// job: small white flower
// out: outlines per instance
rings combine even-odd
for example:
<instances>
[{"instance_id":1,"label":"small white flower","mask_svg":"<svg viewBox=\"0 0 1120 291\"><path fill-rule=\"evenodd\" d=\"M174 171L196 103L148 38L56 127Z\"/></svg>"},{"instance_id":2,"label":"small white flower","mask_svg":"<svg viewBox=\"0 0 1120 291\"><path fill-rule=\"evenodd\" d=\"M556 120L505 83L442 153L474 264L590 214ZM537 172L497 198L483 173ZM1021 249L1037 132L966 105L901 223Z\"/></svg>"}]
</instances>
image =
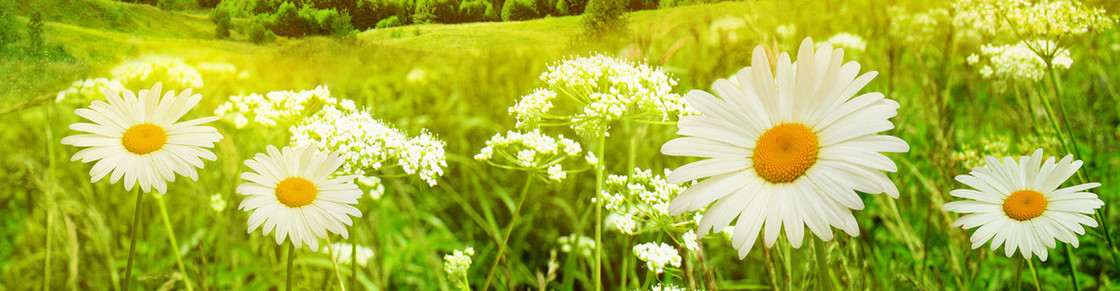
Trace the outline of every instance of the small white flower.
<instances>
[{"instance_id":1,"label":"small white flower","mask_svg":"<svg viewBox=\"0 0 1120 291\"><path fill-rule=\"evenodd\" d=\"M676 248L664 243L657 244L653 243L644 243L633 246L633 251L638 258L646 263L648 268L652 271L658 274L663 273L666 264L676 267L680 267L681 262L681 258Z\"/></svg>"},{"instance_id":2,"label":"small white flower","mask_svg":"<svg viewBox=\"0 0 1120 291\"><path fill-rule=\"evenodd\" d=\"M695 231L691 229L685 233L682 238L685 248L691 251L699 251L700 249L699 240Z\"/></svg>"},{"instance_id":3,"label":"small white flower","mask_svg":"<svg viewBox=\"0 0 1120 291\"><path fill-rule=\"evenodd\" d=\"M453 253L444 256L444 269L450 279L458 285L466 286L467 272L472 262L472 256L474 255L474 251L473 247L468 247L463 250L453 250Z\"/></svg>"},{"instance_id":4,"label":"small white flower","mask_svg":"<svg viewBox=\"0 0 1120 291\"><path fill-rule=\"evenodd\" d=\"M548 178L556 181L560 181L566 178L567 172L563 170L560 164L556 164L549 167L547 171L548 171Z\"/></svg>"}]
</instances>

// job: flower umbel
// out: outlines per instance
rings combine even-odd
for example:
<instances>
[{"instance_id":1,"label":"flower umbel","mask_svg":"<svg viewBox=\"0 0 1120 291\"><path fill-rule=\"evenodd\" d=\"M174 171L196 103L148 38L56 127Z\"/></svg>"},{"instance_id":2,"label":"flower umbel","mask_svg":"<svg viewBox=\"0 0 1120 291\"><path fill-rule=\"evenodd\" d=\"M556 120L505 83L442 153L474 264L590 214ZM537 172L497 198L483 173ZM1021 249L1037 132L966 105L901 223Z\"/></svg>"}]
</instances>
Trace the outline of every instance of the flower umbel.
<instances>
[{"instance_id":1,"label":"flower umbel","mask_svg":"<svg viewBox=\"0 0 1120 291\"><path fill-rule=\"evenodd\" d=\"M651 271L659 274L664 272L664 269L667 264L676 267L680 267L681 262L681 258L676 248L664 243L657 244L653 243L643 243L633 247L634 254L641 260L646 262L647 266Z\"/></svg>"}]
</instances>

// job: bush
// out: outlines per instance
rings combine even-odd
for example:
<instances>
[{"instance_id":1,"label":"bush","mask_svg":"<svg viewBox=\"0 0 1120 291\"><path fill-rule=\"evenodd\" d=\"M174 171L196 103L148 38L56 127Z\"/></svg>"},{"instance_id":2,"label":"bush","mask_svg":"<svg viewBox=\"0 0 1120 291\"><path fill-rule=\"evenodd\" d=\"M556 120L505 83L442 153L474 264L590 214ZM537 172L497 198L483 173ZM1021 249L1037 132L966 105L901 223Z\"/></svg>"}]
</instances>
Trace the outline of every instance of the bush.
<instances>
[{"instance_id":1,"label":"bush","mask_svg":"<svg viewBox=\"0 0 1120 291\"><path fill-rule=\"evenodd\" d=\"M531 0L507 0L503 6L501 15L503 21L519 21L539 18L543 17L535 1Z\"/></svg>"},{"instance_id":2,"label":"bush","mask_svg":"<svg viewBox=\"0 0 1120 291\"><path fill-rule=\"evenodd\" d=\"M604 35L618 33L622 32L627 22L625 18L625 3L621 1L607 0L591 0L588 4L584 16L584 21L585 33L592 38L598 38Z\"/></svg>"},{"instance_id":3,"label":"bush","mask_svg":"<svg viewBox=\"0 0 1120 291\"><path fill-rule=\"evenodd\" d=\"M271 42L275 39L276 35L271 31L267 29L263 23L258 21L254 21L250 27L248 33L250 41L256 44L261 44Z\"/></svg>"},{"instance_id":4,"label":"bush","mask_svg":"<svg viewBox=\"0 0 1120 291\"><path fill-rule=\"evenodd\" d=\"M19 23L14 13L14 8L11 1L0 1L0 50L3 50L19 41L20 37L17 27L19 27Z\"/></svg>"},{"instance_id":5,"label":"bush","mask_svg":"<svg viewBox=\"0 0 1120 291\"><path fill-rule=\"evenodd\" d=\"M378 29L395 27L402 26L403 24L399 19L397 16L390 16L390 17L383 19L376 24L376 28Z\"/></svg>"},{"instance_id":6,"label":"bush","mask_svg":"<svg viewBox=\"0 0 1120 291\"><path fill-rule=\"evenodd\" d=\"M372 27L380 27L377 24L391 17L397 17L398 26L405 24L406 21L412 17L413 13L414 2L409 0L358 0L356 11L352 14L354 18L353 25L360 29L366 29Z\"/></svg>"},{"instance_id":7,"label":"bush","mask_svg":"<svg viewBox=\"0 0 1120 291\"><path fill-rule=\"evenodd\" d=\"M279 6L279 7L275 14L272 15L271 28L274 33L278 35L291 37L302 36L306 33L304 29L305 25L301 17L299 9L295 5L290 2L285 2Z\"/></svg>"},{"instance_id":8,"label":"bush","mask_svg":"<svg viewBox=\"0 0 1120 291\"><path fill-rule=\"evenodd\" d=\"M198 6L201 8L215 8L218 4L222 2L221 0L197 0Z\"/></svg>"},{"instance_id":9,"label":"bush","mask_svg":"<svg viewBox=\"0 0 1120 291\"><path fill-rule=\"evenodd\" d=\"M471 22L494 21L500 20L493 6L489 1L483 0L468 0L460 3L459 8L459 14L463 22Z\"/></svg>"},{"instance_id":10,"label":"bush","mask_svg":"<svg viewBox=\"0 0 1120 291\"><path fill-rule=\"evenodd\" d=\"M225 7L221 7L215 8L211 13L209 19L216 24L215 32L215 36L220 39L224 39L229 37L230 33L232 18L232 13L229 8Z\"/></svg>"},{"instance_id":11,"label":"bush","mask_svg":"<svg viewBox=\"0 0 1120 291\"><path fill-rule=\"evenodd\" d=\"M413 23L458 23L467 22L459 12L461 4L459 0L417 0L415 3L413 18Z\"/></svg>"},{"instance_id":12,"label":"bush","mask_svg":"<svg viewBox=\"0 0 1120 291\"><path fill-rule=\"evenodd\" d=\"M325 9L318 12L315 20L319 27L319 33L329 35L335 37L343 37L354 34L356 32L350 23L351 19L349 13L345 12L340 14L334 9Z\"/></svg>"},{"instance_id":13,"label":"bush","mask_svg":"<svg viewBox=\"0 0 1120 291\"><path fill-rule=\"evenodd\" d=\"M556 2L556 11L561 15L579 15L583 14L588 3L588 0L560 0Z\"/></svg>"}]
</instances>

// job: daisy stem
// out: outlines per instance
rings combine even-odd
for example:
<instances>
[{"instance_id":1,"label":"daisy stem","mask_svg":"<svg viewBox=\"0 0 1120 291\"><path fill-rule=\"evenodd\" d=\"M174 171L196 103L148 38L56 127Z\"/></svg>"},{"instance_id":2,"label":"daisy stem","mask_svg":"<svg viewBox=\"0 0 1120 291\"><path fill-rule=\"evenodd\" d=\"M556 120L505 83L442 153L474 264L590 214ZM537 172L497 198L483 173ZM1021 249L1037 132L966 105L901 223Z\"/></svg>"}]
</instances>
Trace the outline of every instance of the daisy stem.
<instances>
[{"instance_id":1,"label":"daisy stem","mask_svg":"<svg viewBox=\"0 0 1120 291\"><path fill-rule=\"evenodd\" d=\"M1064 244L1064 248L1067 256L1067 262L1066 260L1067 269L1069 273L1071 282L1073 287L1072 290L1076 291L1080 290L1076 278L1077 273L1073 263L1074 258L1070 244Z\"/></svg>"},{"instance_id":2,"label":"daisy stem","mask_svg":"<svg viewBox=\"0 0 1120 291\"><path fill-rule=\"evenodd\" d=\"M330 256L333 267L338 280L339 286L341 291L345 291L346 290L343 278L342 278L338 263L336 258L336 254L333 250L333 246L332 246L329 233L326 237L326 242Z\"/></svg>"},{"instance_id":3,"label":"daisy stem","mask_svg":"<svg viewBox=\"0 0 1120 291\"><path fill-rule=\"evenodd\" d=\"M182 257L180 253L175 234L172 227L163 195L156 194L155 196L160 208L161 213L168 237L176 259L176 261L179 271L183 277L184 282L187 290L194 290L190 279L182 262Z\"/></svg>"},{"instance_id":4,"label":"daisy stem","mask_svg":"<svg viewBox=\"0 0 1120 291\"><path fill-rule=\"evenodd\" d=\"M595 205L596 209L595 222L595 261L593 277L596 291L602 290L602 276L601 272L602 266L602 251L603 247L602 240L602 227L603 221L602 217L603 199L602 193L604 188L605 174L605 161L606 133L598 135L598 146L596 149L596 156L599 160L595 168L596 176Z\"/></svg>"},{"instance_id":5,"label":"daisy stem","mask_svg":"<svg viewBox=\"0 0 1120 291\"><path fill-rule=\"evenodd\" d=\"M828 267L825 248L825 241L818 239L813 239L814 243L814 247L816 254L816 258L818 270L818 290L825 290L827 291L832 290L831 280L829 279L831 271Z\"/></svg>"},{"instance_id":6,"label":"daisy stem","mask_svg":"<svg viewBox=\"0 0 1120 291\"><path fill-rule=\"evenodd\" d=\"M286 282L285 286L287 291L292 291L292 280L293 266L293 262L295 258L295 253L296 249L293 246L293 244L288 244L287 248L288 250Z\"/></svg>"},{"instance_id":7,"label":"daisy stem","mask_svg":"<svg viewBox=\"0 0 1120 291\"><path fill-rule=\"evenodd\" d=\"M130 290L131 282L131 277L133 262L135 251L136 234L138 231L143 194L140 191L139 186L133 191L136 196L136 202L134 208L134 216L130 236L129 255L128 255L125 278L123 285L123 290L127 291Z\"/></svg>"},{"instance_id":8,"label":"daisy stem","mask_svg":"<svg viewBox=\"0 0 1120 291\"><path fill-rule=\"evenodd\" d=\"M1020 256L1016 256L1014 260L1014 265L1010 291L1011 290L1020 291L1022 290L1022 276L1023 266L1025 263L1025 259Z\"/></svg>"},{"instance_id":9,"label":"daisy stem","mask_svg":"<svg viewBox=\"0 0 1120 291\"><path fill-rule=\"evenodd\" d=\"M527 178L521 191L519 201L511 216L511 219L501 242L498 248L498 252L491 267L484 284L482 290L488 290L491 282L495 274L502 257L508 244L509 238L516 224L517 219L528 194L528 193L534 174L527 174Z\"/></svg>"},{"instance_id":10,"label":"daisy stem","mask_svg":"<svg viewBox=\"0 0 1120 291\"><path fill-rule=\"evenodd\" d=\"M1037 270L1034 266L1033 264L1033 260L1029 260L1027 261L1029 268L1030 268L1036 290L1044 290L1040 288L1040 283Z\"/></svg>"}]
</instances>

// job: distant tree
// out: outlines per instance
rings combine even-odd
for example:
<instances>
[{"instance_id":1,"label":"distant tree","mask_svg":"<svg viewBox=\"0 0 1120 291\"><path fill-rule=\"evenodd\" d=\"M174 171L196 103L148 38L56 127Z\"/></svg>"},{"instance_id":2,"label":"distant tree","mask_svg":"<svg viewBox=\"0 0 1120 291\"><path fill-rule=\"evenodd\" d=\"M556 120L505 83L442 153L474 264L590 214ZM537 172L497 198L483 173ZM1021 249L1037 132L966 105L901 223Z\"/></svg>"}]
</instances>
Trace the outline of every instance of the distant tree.
<instances>
[{"instance_id":1,"label":"distant tree","mask_svg":"<svg viewBox=\"0 0 1120 291\"><path fill-rule=\"evenodd\" d=\"M230 34L231 25L232 19L232 12L226 6L215 8L211 13L209 19L216 24L215 32L215 36L220 39L229 38Z\"/></svg>"},{"instance_id":2,"label":"distant tree","mask_svg":"<svg viewBox=\"0 0 1120 291\"><path fill-rule=\"evenodd\" d=\"M261 44L271 42L275 39L276 35L271 31L267 29L263 23L258 21L254 21L251 25L248 32L249 37L250 41L256 44Z\"/></svg>"},{"instance_id":3,"label":"distant tree","mask_svg":"<svg viewBox=\"0 0 1120 291\"><path fill-rule=\"evenodd\" d=\"M493 21L500 20L493 16L497 15L493 6L489 1L483 0L467 0L460 3L459 9L458 13L464 22L472 22Z\"/></svg>"},{"instance_id":4,"label":"distant tree","mask_svg":"<svg viewBox=\"0 0 1120 291\"><path fill-rule=\"evenodd\" d=\"M503 7L501 16L503 21L518 21L540 18L544 15L541 13L534 0L506 0Z\"/></svg>"},{"instance_id":5,"label":"distant tree","mask_svg":"<svg viewBox=\"0 0 1120 291\"><path fill-rule=\"evenodd\" d=\"M585 33L592 38L597 38L607 34L619 33L623 31L627 22L625 17L626 7L625 1L605 0L591 0L587 5L583 18Z\"/></svg>"},{"instance_id":6,"label":"distant tree","mask_svg":"<svg viewBox=\"0 0 1120 291\"><path fill-rule=\"evenodd\" d=\"M390 16L390 17L383 19L377 23L375 27L378 29L388 28L402 26L403 24L399 19L397 16Z\"/></svg>"},{"instance_id":7,"label":"distant tree","mask_svg":"<svg viewBox=\"0 0 1120 291\"><path fill-rule=\"evenodd\" d=\"M556 2L556 11L564 15L579 15L583 14L588 3L588 0L560 0Z\"/></svg>"},{"instance_id":8,"label":"distant tree","mask_svg":"<svg viewBox=\"0 0 1120 291\"><path fill-rule=\"evenodd\" d=\"M198 6L201 8L213 8L217 6L218 4L222 2L222 0L197 0Z\"/></svg>"},{"instance_id":9,"label":"distant tree","mask_svg":"<svg viewBox=\"0 0 1120 291\"><path fill-rule=\"evenodd\" d=\"M0 1L0 50L3 50L19 41L20 37L18 33L19 29L16 28L20 25L19 24L14 13L13 1Z\"/></svg>"},{"instance_id":10,"label":"distant tree","mask_svg":"<svg viewBox=\"0 0 1120 291\"><path fill-rule=\"evenodd\" d=\"M291 37L296 36L302 36L305 34L303 21L300 16L300 12L296 5L290 2L284 2L272 16L272 21L271 26L272 31L278 35Z\"/></svg>"},{"instance_id":11,"label":"distant tree","mask_svg":"<svg viewBox=\"0 0 1120 291\"><path fill-rule=\"evenodd\" d=\"M31 15L27 29L29 50L30 51L35 54L39 54L43 52L44 45L43 30L44 23L40 12L36 11Z\"/></svg>"}]
</instances>

